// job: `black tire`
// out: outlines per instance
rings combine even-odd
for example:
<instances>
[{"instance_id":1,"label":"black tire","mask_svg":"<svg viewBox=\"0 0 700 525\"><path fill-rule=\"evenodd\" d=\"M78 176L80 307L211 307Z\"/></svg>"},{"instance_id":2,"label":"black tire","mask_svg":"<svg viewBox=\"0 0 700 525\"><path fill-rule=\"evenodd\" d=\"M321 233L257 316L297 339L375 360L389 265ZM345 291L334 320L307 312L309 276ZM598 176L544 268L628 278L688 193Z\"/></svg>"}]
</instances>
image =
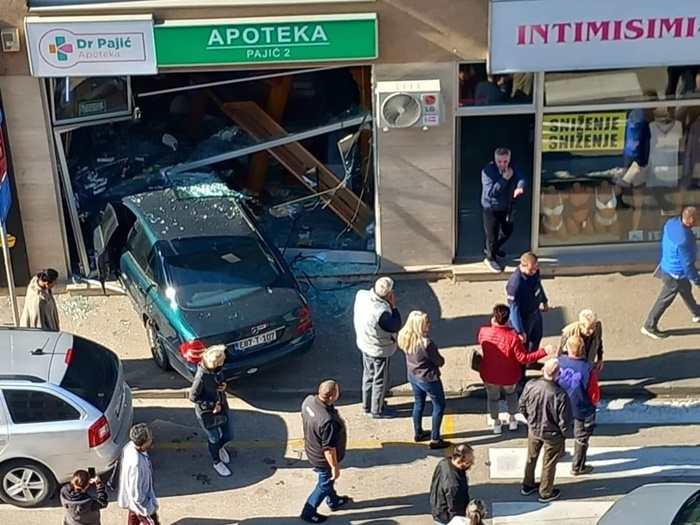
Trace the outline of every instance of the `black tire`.
<instances>
[{"instance_id":1,"label":"black tire","mask_svg":"<svg viewBox=\"0 0 700 525\"><path fill-rule=\"evenodd\" d=\"M145 326L152 356L154 361L158 367L165 371L168 371L172 369L165 349L161 340L160 341L158 330L154 323L150 320L146 320Z\"/></svg>"},{"instance_id":2,"label":"black tire","mask_svg":"<svg viewBox=\"0 0 700 525\"><path fill-rule=\"evenodd\" d=\"M30 460L21 460L12 460L0 465L0 499L7 504L23 508L32 508L40 506L53 496L56 489L57 483L52 473L44 466ZM7 490L12 488L13 481L12 476L16 479L26 479L29 486L18 495L11 495ZM37 489L31 489L32 483ZM23 473L27 478L22 478Z\"/></svg>"}]
</instances>

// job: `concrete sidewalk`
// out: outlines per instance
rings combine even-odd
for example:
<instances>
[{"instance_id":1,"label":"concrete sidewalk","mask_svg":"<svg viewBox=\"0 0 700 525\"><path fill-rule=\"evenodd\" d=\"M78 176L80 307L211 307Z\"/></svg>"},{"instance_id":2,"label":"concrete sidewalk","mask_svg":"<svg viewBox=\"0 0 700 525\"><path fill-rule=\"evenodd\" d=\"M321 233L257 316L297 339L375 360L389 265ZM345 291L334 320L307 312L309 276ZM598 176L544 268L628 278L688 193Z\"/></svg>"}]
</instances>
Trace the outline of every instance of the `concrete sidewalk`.
<instances>
[{"instance_id":1,"label":"concrete sidewalk","mask_svg":"<svg viewBox=\"0 0 700 525\"><path fill-rule=\"evenodd\" d=\"M605 366L601 378L605 397L651 395L680 397L700 394L700 325L694 325L679 297L660 324L672 336L659 342L644 337L639 330L660 287L660 282L648 275L627 276L615 274L576 277L555 277L543 281L552 309L545 317L545 343L557 341L561 327L575 318L580 308L589 307L597 312L604 325ZM344 396L358 397L361 378L360 356L355 348L352 326L352 303L356 290L371 284L335 285L326 281L307 290L318 332L317 343L311 353L231 385L234 393L251 403L271 394L301 395L314 390L321 379L333 377L341 383ZM446 391L452 396L480 393L479 376L468 368L469 349L474 346L478 327L488 323L492 305L505 299L504 282L467 282L404 280L397 282L398 305L405 317L411 309L425 310L431 318L433 338L448 361L442 372ZM176 374L162 372L152 362L143 329L127 298L123 296L81 296L65 294L57 297L64 329L93 339L113 349L122 357L128 380L137 396L169 398L184 396L187 383ZM401 353L391 363L392 395L410 394L405 378L405 364ZM8 298L0 298L0 322L10 323L11 315Z\"/></svg>"}]
</instances>

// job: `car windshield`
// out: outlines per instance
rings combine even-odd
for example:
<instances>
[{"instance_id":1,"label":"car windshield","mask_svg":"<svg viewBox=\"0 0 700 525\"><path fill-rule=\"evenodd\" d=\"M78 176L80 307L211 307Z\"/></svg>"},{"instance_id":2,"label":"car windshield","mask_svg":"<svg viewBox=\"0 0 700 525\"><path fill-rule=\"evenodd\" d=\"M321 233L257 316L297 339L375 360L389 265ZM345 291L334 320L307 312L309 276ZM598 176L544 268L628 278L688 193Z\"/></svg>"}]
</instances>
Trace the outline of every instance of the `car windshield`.
<instances>
[{"instance_id":1,"label":"car windshield","mask_svg":"<svg viewBox=\"0 0 700 525\"><path fill-rule=\"evenodd\" d=\"M248 236L202 237L172 241L173 247L177 255L165 257L165 268L175 292L179 307L186 309L195 309L228 304L235 300L267 286L274 284L281 272L274 258L265 251L255 235Z\"/></svg>"},{"instance_id":2,"label":"car windshield","mask_svg":"<svg viewBox=\"0 0 700 525\"><path fill-rule=\"evenodd\" d=\"M674 520L672 525L700 525L700 491L693 494L685 503L677 516Z\"/></svg>"},{"instance_id":3,"label":"car windshield","mask_svg":"<svg viewBox=\"0 0 700 525\"><path fill-rule=\"evenodd\" d=\"M117 356L106 348L91 341L74 335L74 338L70 362L60 386L88 402L101 411L105 412L111 401L115 391L119 375L119 364Z\"/></svg>"}]
</instances>

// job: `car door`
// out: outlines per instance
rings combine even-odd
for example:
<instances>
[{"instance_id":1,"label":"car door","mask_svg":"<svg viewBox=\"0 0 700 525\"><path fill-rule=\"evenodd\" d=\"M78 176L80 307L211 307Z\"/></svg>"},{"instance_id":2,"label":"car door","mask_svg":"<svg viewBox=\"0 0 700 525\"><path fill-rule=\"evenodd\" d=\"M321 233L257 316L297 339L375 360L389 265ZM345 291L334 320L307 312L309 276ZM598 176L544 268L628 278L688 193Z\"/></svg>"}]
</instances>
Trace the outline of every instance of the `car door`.
<instances>
[{"instance_id":1,"label":"car door","mask_svg":"<svg viewBox=\"0 0 700 525\"><path fill-rule=\"evenodd\" d=\"M10 437L8 424L9 414L7 407L4 400L4 396L0 396L0 462L6 460L6 451L10 444Z\"/></svg>"},{"instance_id":2,"label":"car door","mask_svg":"<svg viewBox=\"0 0 700 525\"><path fill-rule=\"evenodd\" d=\"M149 270L148 259L153 247L141 225L137 220L127 238L125 250L121 257L120 263L122 284L137 311L143 313L150 302L146 296L152 293L155 284Z\"/></svg>"}]
</instances>

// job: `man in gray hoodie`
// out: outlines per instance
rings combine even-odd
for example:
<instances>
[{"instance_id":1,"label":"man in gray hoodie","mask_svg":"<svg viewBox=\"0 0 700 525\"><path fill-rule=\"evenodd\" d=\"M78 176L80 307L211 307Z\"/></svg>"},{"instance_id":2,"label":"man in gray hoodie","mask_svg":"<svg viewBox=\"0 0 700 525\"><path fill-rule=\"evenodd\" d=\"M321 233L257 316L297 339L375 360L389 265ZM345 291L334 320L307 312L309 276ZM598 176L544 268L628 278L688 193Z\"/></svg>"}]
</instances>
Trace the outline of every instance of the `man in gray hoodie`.
<instances>
[{"instance_id":1,"label":"man in gray hoodie","mask_svg":"<svg viewBox=\"0 0 700 525\"><path fill-rule=\"evenodd\" d=\"M132 426L130 433L130 442L125 446L120 463L120 479L118 497L118 506L128 510L128 525L161 525L157 513L159 506L154 490L153 471L151 461L147 451L153 443L153 434L150 428L144 422Z\"/></svg>"},{"instance_id":2,"label":"man in gray hoodie","mask_svg":"<svg viewBox=\"0 0 700 525\"><path fill-rule=\"evenodd\" d=\"M363 412L377 419L387 419L395 417L395 411L385 408L384 403L388 388L388 368L389 359L397 350L396 336L402 325L401 315L397 307L393 288L394 282L390 277L380 277L371 290L359 290L356 295L354 306L354 325L357 347L361 351L363 360Z\"/></svg>"}]
</instances>

